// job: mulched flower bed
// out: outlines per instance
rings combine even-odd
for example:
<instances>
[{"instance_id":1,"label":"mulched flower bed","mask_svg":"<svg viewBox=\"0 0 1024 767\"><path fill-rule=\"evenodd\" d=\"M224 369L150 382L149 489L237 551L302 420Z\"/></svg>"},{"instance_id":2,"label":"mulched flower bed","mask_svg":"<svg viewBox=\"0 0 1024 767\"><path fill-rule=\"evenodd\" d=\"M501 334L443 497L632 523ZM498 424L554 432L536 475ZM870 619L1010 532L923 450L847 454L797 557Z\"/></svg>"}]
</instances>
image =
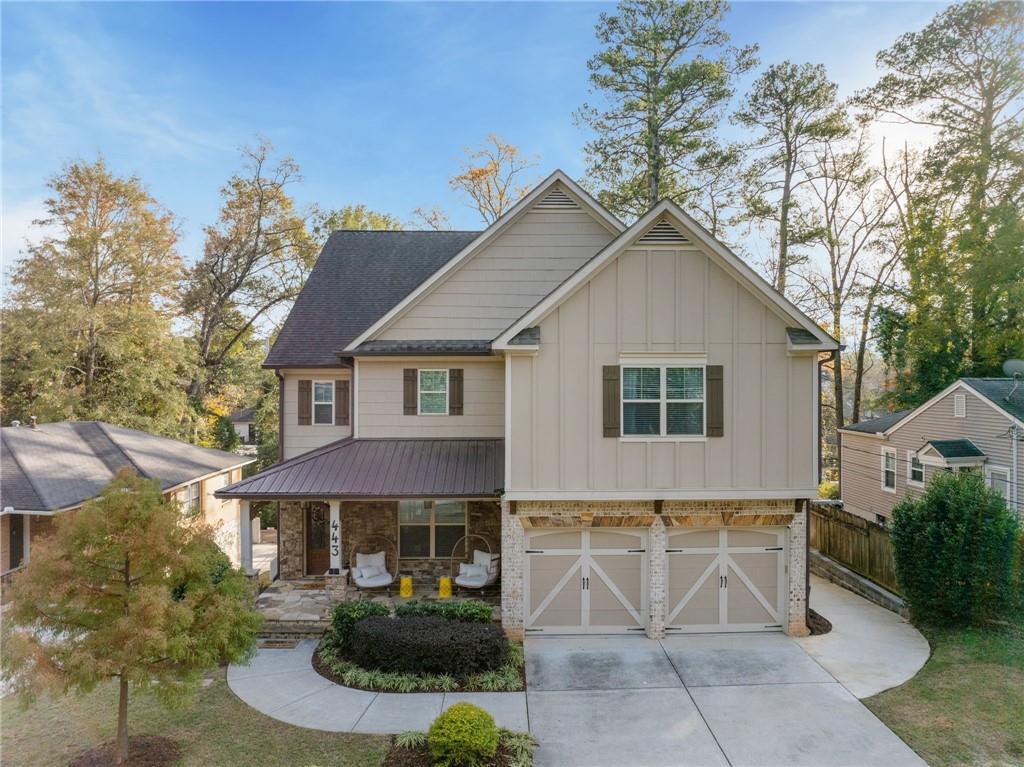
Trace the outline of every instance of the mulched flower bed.
<instances>
[{"instance_id":1,"label":"mulched flower bed","mask_svg":"<svg viewBox=\"0 0 1024 767\"><path fill-rule=\"evenodd\" d=\"M168 767L177 763L181 757L181 750L177 743L169 738L158 736L137 736L129 738L129 756L128 763L133 767ZM112 767L115 763L115 744L105 743L80 754L71 761L69 767Z\"/></svg>"},{"instance_id":2,"label":"mulched flower bed","mask_svg":"<svg viewBox=\"0 0 1024 767\"><path fill-rule=\"evenodd\" d=\"M808 611L808 625L811 635L821 635L829 633L832 629L831 622L810 608Z\"/></svg>"},{"instance_id":3,"label":"mulched flower bed","mask_svg":"<svg viewBox=\"0 0 1024 767\"><path fill-rule=\"evenodd\" d=\"M393 744L385 757L382 767L430 767L434 765L429 747L425 744L414 747L404 747ZM516 767L517 763L505 744L499 742L498 750L495 758L480 767Z\"/></svg>"}]
</instances>

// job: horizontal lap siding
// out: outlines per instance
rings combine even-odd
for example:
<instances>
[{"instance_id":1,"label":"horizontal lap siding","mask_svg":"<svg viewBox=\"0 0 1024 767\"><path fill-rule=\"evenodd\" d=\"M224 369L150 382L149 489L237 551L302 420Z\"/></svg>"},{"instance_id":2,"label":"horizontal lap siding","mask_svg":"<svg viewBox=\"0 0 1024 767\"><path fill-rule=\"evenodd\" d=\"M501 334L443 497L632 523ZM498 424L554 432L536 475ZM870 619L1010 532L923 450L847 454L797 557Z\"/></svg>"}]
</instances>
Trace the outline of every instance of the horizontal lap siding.
<instances>
[{"instance_id":1,"label":"horizontal lap siding","mask_svg":"<svg viewBox=\"0 0 1024 767\"><path fill-rule=\"evenodd\" d=\"M416 437L457 438L465 437L498 438L504 437L504 375L502 361L496 358L483 361L462 359L432 359L421 361L404 361L360 360L359 367L359 438ZM403 414L403 370L407 368L462 368L464 390L463 415L438 415L424 416Z\"/></svg>"},{"instance_id":2,"label":"horizontal lap siding","mask_svg":"<svg viewBox=\"0 0 1024 767\"><path fill-rule=\"evenodd\" d=\"M281 371L284 378L284 435L282 440L284 459L288 459L348 436L352 433L351 425L344 426L328 425L298 425L298 380L322 380L326 381L351 380L351 370L344 368L336 369L310 369Z\"/></svg>"},{"instance_id":3,"label":"horizontal lap siding","mask_svg":"<svg viewBox=\"0 0 1024 767\"><path fill-rule=\"evenodd\" d=\"M422 339L493 339L611 241L613 235L587 211L573 211L530 211L473 256L444 281L418 300L410 310L379 335L381 339L399 340Z\"/></svg>"},{"instance_id":4,"label":"horizontal lap siding","mask_svg":"<svg viewBox=\"0 0 1024 767\"><path fill-rule=\"evenodd\" d=\"M541 349L537 356L512 358L512 490L575 490L608 491L644 489L806 489L816 485L814 357L788 357L784 322L752 293L711 262L702 250L630 249L602 270L541 322ZM724 367L725 436L701 442L624 442L603 435L602 367L619 364L621 352L706 353L708 363Z\"/></svg>"}]
</instances>

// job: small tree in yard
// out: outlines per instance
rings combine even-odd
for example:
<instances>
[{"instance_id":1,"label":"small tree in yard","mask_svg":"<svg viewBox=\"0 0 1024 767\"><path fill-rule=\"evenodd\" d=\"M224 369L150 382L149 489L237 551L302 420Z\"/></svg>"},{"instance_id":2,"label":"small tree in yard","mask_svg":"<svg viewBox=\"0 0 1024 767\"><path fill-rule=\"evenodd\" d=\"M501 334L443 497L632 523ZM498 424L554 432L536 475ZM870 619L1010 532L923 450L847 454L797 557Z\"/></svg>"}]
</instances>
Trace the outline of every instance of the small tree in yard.
<instances>
[{"instance_id":1,"label":"small tree in yard","mask_svg":"<svg viewBox=\"0 0 1024 767\"><path fill-rule=\"evenodd\" d=\"M998 493L986 487L978 476L967 473L938 472L931 480L922 497L907 496L894 508L892 537L897 577L915 621L937 624L979 624L1003 614L1014 607L1014 571L1015 549L1020 533L1019 522Z\"/></svg>"},{"instance_id":2,"label":"small tree in yard","mask_svg":"<svg viewBox=\"0 0 1024 767\"><path fill-rule=\"evenodd\" d=\"M120 689L115 760L122 765L128 758L128 688L150 689L166 704L182 703L197 688L203 674L223 661L242 661L251 653L261 618L251 607L252 590L245 576L216 547L210 527L183 522L177 503L163 498L158 481L144 479L124 468L100 495L77 512L56 518L56 533L33 543L31 561L12 586L12 601L5 628L3 671L28 700L45 688L86 693L107 679L117 679Z\"/></svg>"}]
</instances>

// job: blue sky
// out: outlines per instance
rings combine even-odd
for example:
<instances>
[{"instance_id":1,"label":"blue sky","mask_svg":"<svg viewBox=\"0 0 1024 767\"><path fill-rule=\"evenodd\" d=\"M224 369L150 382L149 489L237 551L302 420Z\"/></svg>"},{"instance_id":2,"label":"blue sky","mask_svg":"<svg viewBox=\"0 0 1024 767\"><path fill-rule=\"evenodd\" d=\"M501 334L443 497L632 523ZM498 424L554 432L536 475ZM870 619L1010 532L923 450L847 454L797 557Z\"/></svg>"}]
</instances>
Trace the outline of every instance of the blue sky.
<instances>
[{"instance_id":1,"label":"blue sky","mask_svg":"<svg viewBox=\"0 0 1024 767\"><path fill-rule=\"evenodd\" d=\"M182 255L191 261L202 252L202 227L216 218L220 185L239 165L238 148L261 134L298 161L306 180L293 190L298 201L333 207L359 202L406 219L416 206L442 205L456 228L478 228L477 215L448 190L446 181L459 161L462 147L479 143L492 130L540 159L538 178L558 166L575 177L582 173L585 133L573 125L572 113L588 96L586 61L596 48L593 29L598 14L615 6L590 3L143 3L37 4L4 2L0 7L2 27L2 169L3 257L6 272L42 210L46 180L68 161L103 154L116 173L140 175L156 198L183 219ZM845 96L875 80L874 55L903 32L921 27L944 6L934 3L746 3L735 3L726 23L735 44L759 43L762 66L786 58L824 63Z\"/></svg>"}]
</instances>

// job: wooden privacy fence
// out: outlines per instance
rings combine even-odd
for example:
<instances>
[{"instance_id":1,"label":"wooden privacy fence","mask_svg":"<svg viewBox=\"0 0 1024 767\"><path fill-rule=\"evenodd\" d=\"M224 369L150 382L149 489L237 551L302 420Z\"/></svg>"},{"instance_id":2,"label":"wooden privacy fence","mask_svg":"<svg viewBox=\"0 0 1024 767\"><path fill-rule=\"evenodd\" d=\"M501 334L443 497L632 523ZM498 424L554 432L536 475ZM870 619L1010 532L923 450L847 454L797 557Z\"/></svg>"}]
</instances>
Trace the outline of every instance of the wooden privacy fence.
<instances>
[{"instance_id":1,"label":"wooden privacy fence","mask_svg":"<svg viewBox=\"0 0 1024 767\"><path fill-rule=\"evenodd\" d=\"M812 502L810 512L810 546L825 555L896 594L900 594L896 576L891 540L888 531L878 524L845 511L839 506L825 505Z\"/></svg>"}]
</instances>

